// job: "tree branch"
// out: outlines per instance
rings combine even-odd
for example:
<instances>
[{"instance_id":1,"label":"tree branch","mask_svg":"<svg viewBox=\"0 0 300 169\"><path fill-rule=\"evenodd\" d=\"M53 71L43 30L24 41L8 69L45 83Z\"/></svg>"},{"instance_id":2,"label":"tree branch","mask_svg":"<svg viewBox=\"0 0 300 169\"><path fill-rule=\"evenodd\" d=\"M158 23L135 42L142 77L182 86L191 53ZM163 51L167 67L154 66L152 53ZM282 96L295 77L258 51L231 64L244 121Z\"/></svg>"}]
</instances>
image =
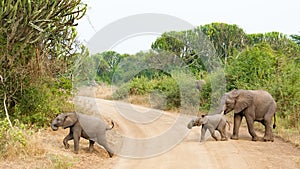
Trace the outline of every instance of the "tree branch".
<instances>
[{"instance_id":1,"label":"tree branch","mask_svg":"<svg viewBox=\"0 0 300 169\"><path fill-rule=\"evenodd\" d=\"M9 117L8 111L6 105L6 92L4 91L3 90L4 96L3 102L6 115L6 117L8 121L11 128L13 128L12 124ZM3 88L5 88L4 81L3 82L3 78L0 74L0 80L3 86Z\"/></svg>"}]
</instances>

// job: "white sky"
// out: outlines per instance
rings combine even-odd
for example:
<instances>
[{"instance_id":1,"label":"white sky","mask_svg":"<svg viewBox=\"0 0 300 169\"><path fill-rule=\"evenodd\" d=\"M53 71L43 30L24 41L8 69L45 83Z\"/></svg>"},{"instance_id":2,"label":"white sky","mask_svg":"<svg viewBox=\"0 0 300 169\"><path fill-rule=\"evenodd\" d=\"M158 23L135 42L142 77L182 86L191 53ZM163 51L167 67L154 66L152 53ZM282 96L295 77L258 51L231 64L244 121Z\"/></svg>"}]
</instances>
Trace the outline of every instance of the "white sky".
<instances>
[{"instance_id":1,"label":"white sky","mask_svg":"<svg viewBox=\"0 0 300 169\"><path fill-rule=\"evenodd\" d=\"M95 33L116 20L133 15L147 13L154 13L165 14L177 17L188 22L193 25L197 26L207 24L214 22L224 22L230 24L236 24L247 33L262 33L276 31L286 34L300 34L300 0L213 0L180 0L148 0L150 1L139 0L82 0L89 5L88 7L87 15L79 21L77 28L80 40L87 42L92 38ZM129 38L111 49L121 53L135 53L141 50L145 50L150 49L150 45L157 37L157 35L148 35L150 34Z\"/></svg>"}]
</instances>

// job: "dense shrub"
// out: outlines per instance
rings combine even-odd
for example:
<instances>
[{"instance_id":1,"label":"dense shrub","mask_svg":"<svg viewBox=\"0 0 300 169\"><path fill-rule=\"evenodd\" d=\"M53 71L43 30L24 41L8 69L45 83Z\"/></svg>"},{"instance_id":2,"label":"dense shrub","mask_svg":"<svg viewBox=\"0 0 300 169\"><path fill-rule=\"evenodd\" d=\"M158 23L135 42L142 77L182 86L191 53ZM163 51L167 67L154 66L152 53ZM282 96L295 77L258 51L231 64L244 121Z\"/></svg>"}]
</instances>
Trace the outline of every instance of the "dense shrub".
<instances>
[{"instance_id":1,"label":"dense shrub","mask_svg":"<svg viewBox=\"0 0 300 169\"><path fill-rule=\"evenodd\" d=\"M71 104L67 102L68 98L71 97L72 84L70 80L62 77L54 81L50 80L46 80L38 84L34 83L24 89L22 93L22 100L19 101L9 113L11 116L11 118L20 120L20 122L27 124L33 124L38 127L48 126L49 123L54 116L64 110L68 110L72 108ZM4 113L1 113L3 118Z\"/></svg>"},{"instance_id":2,"label":"dense shrub","mask_svg":"<svg viewBox=\"0 0 300 169\"><path fill-rule=\"evenodd\" d=\"M149 94L153 96L158 94L162 96L166 99L166 105L165 109L179 108L181 106L185 106L189 107L194 106L198 106L199 102L199 98L195 86L194 80L190 80L193 79L177 72L172 77L166 75L154 78L155 79L149 79L143 76L139 78L134 78L130 81L120 86L119 89L114 92L113 97L115 99L123 99L131 95L144 95Z\"/></svg>"},{"instance_id":3,"label":"dense shrub","mask_svg":"<svg viewBox=\"0 0 300 169\"><path fill-rule=\"evenodd\" d=\"M231 57L228 61L228 65L226 67L226 73L228 88L228 90L237 89L261 89L269 91L277 102L277 114L288 121L285 127L299 127L299 120L300 114L299 110L300 106L300 72L300 65L295 56L290 58L280 51L273 50L270 45L263 43L247 49L235 57Z\"/></svg>"},{"instance_id":4,"label":"dense shrub","mask_svg":"<svg viewBox=\"0 0 300 169\"><path fill-rule=\"evenodd\" d=\"M237 89L257 89L261 88L262 89L269 90L273 87L272 84L275 80L276 83L276 76L277 58L274 52L269 45L265 44L261 44L256 46L255 46L245 50L238 55L232 57L228 59L228 64L226 67L227 82L228 86L228 90Z\"/></svg>"}]
</instances>

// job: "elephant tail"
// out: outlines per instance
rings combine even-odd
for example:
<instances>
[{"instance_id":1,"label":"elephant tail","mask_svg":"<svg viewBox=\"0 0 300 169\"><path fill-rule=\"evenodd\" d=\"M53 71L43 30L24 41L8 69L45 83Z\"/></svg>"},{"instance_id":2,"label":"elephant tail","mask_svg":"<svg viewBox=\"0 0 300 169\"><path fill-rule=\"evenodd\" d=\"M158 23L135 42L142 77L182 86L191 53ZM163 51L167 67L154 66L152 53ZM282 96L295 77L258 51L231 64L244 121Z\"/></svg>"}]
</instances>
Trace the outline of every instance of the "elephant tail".
<instances>
[{"instance_id":1,"label":"elephant tail","mask_svg":"<svg viewBox=\"0 0 300 169\"><path fill-rule=\"evenodd\" d=\"M112 119L111 122L112 126L111 127L107 127L106 130L110 130L114 128L114 123Z\"/></svg>"},{"instance_id":2,"label":"elephant tail","mask_svg":"<svg viewBox=\"0 0 300 169\"><path fill-rule=\"evenodd\" d=\"M273 129L277 128L276 127L276 115L274 113L274 118Z\"/></svg>"}]
</instances>

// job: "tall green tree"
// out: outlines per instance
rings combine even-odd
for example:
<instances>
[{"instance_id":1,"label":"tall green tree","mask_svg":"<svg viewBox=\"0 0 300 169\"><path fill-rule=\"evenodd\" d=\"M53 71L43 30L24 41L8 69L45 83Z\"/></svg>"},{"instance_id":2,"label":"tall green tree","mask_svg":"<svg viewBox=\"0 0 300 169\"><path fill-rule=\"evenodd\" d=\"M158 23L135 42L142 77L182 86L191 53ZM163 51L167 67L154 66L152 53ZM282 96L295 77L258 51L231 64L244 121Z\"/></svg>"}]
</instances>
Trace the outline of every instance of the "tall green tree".
<instances>
[{"instance_id":1,"label":"tall green tree","mask_svg":"<svg viewBox=\"0 0 300 169\"><path fill-rule=\"evenodd\" d=\"M243 29L234 24L218 23L212 23L207 25L199 26L198 30L199 28L210 40L213 43L219 57L223 59L223 60L229 57L234 55L242 50L246 45L246 43L247 39L246 34Z\"/></svg>"},{"instance_id":2,"label":"tall green tree","mask_svg":"<svg viewBox=\"0 0 300 169\"><path fill-rule=\"evenodd\" d=\"M165 33L154 42L151 47L154 51L160 52L165 51L171 53L176 57L181 60L185 65L185 67L189 67L192 72L197 73L198 71L210 69L209 62L214 55L215 57L215 52L212 48L211 43L202 32L198 29L189 30L178 32L169 32Z\"/></svg>"},{"instance_id":3,"label":"tall green tree","mask_svg":"<svg viewBox=\"0 0 300 169\"><path fill-rule=\"evenodd\" d=\"M122 54L122 55L114 51L104 51L106 52L98 53L92 56L93 61L96 67L96 72L98 79L99 80L111 84L113 78L121 60L129 55L125 54Z\"/></svg>"},{"instance_id":4,"label":"tall green tree","mask_svg":"<svg viewBox=\"0 0 300 169\"><path fill-rule=\"evenodd\" d=\"M66 74L74 62L74 58L78 56L77 54L80 46L76 41L77 34L75 29L76 21L84 15L86 10L86 5L79 0L66 0L62 1L50 0L0 0L0 74L3 78L3 85L0 85L0 96L2 99L6 95L5 102L9 110L11 110L22 103L24 103L23 98L32 99L27 102L33 102L27 110L20 110L24 113L35 113L36 109L40 106L34 97L24 97L30 95L35 91L39 93L37 90L45 80L50 84L49 80L54 83L58 82L57 78ZM69 75L67 78L71 78Z\"/></svg>"},{"instance_id":5,"label":"tall green tree","mask_svg":"<svg viewBox=\"0 0 300 169\"><path fill-rule=\"evenodd\" d=\"M300 35L293 34L292 36L291 34L291 38L300 46Z\"/></svg>"}]
</instances>

